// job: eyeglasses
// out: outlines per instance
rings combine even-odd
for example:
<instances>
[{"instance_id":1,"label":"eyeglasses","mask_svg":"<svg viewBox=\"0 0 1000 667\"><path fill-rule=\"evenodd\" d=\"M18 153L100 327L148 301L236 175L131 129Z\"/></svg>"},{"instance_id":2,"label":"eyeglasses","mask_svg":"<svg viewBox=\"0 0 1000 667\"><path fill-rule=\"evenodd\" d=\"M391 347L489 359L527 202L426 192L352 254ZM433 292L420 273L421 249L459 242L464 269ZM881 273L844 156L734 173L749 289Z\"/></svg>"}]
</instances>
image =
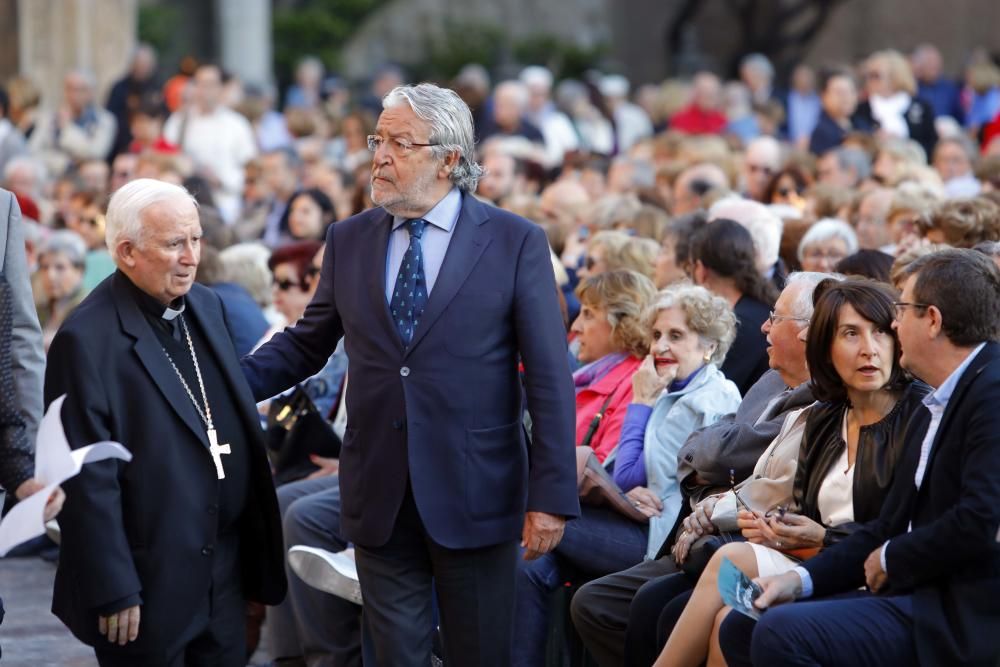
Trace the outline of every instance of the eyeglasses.
<instances>
[{"instance_id":1,"label":"eyeglasses","mask_svg":"<svg viewBox=\"0 0 1000 667\"><path fill-rule=\"evenodd\" d=\"M810 321L809 318L796 317L792 316L785 316L775 315L775 311L770 311L768 319L769 323L773 326L778 322L785 321L793 321L804 322L808 323Z\"/></svg>"},{"instance_id":2,"label":"eyeglasses","mask_svg":"<svg viewBox=\"0 0 1000 667\"><path fill-rule=\"evenodd\" d=\"M415 143L399 138L385 138L378 135L368 135L366 139L368 149L375 154L381 146L387 145L391 154L401 157L404 157L412 153L415 149L424 147L437 146L441 144L435 143Z\"/></svg>"},{"instance_id":3,"label":"eyeglasses","mask_svg":"<svg viewBox=\"0 0 1000 667\"><path fill-rule=\"evenodd\" d=\"M816 259L814 260L827 259L838 261L848 256L842 252L834 250L825 250L817 248L818 249L806 249L803 254L803 258Z\"/></svg>"},{"instance_id":4,"label":"eyeglasses","mask_svg":"<svg viewBox=\"0 0 1000 667\"><path fill-rule=\"evenodd\" d=\"M897 320L901 318L906 308L909 307L925 310L930 307L931 304L927 304L911 302L893 302L893 306L895 310L895 317Z\"/></svg>"}]
</instances>

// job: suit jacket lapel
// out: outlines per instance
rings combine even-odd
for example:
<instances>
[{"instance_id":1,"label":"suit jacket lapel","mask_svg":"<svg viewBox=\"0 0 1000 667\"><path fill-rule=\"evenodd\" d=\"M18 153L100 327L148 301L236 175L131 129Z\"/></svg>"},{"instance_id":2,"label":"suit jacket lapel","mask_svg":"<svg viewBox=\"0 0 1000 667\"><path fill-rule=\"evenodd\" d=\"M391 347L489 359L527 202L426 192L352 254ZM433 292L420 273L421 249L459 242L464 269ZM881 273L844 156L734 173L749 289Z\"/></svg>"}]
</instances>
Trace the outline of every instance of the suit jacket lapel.
<instances>
[{"instance_id":1,"label":"suit jacket lapel","mask_svg":"<svg viewBox=\"0 0 1000 667\"><path fill-rule=\"evenodd\" d=\"M412 340L405 353L406 357L413 351L446 308L466 280L491 240L488 229L484 224L488 219L486 208L470 195L463 194L462 209L435 284ZM384 293L381 301L385 302Z\"/></svg>"},{"instance_id":2,"label":"suit jacket lapel","mask_svg":"<svg viewBox=\"0 0 1000 667\"><path fill-rule=\"evenodd\" d=\"M138 305L122 281L127 280L124 276L115 275L113 279L114 297L123 330L136 340L134 348L140 360L167 402L205 447L209 447L205 426L180 382L155 334L142 314Z\"/></svg>"},{"instance_id":3,"label":"suit jacket lapel","mask_svg":"<svg viewBox=\"0 0 1000 667\"><path fill-rule=\"evenodd\" d=\"M389 306L385 296L386 268L389 236L392 230L393 216L383 211L381 217L376 219L371 223L375 226L372 243L368 246L366 261L360 266L368 268L368 286L370 301L373 305L376 318L402 353L403 349L398 330L394 324L389 311Z\"/></svg>"},{"instance_id":4,"label":"suit jacket lapel","mask_svg":"<svg viewBox=\"0 0 1000 667\"><path fill-rule=\"evenodd\" d=\"M949 400L934 438L929 455L924 475L924 481L921 485L921 490L927 487L927 480L931 472L934 460L943 443L942 439L946 434L956 413L960 408L969 386L978 375L995 359L999 345L995 343L987 343L965 371L959 380Z\"/></svg>"}]
</instances>

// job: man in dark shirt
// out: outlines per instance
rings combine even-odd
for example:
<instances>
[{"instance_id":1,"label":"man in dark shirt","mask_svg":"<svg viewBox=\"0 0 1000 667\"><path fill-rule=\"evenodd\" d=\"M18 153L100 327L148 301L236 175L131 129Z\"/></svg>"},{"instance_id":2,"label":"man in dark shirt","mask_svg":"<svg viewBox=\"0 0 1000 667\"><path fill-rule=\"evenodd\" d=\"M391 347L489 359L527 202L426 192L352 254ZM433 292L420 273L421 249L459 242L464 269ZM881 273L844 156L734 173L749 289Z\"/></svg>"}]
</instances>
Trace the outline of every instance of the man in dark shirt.
<instances>
[{"instance_id":1,"label":"man in dark shirt","mask_svg":"<svg viewBox=\"0 0 1000 667\"><path fill-rule=\"evenodd\" d=\"M60 523L63 539L52 608L80 640L94 647L100 665L246 664L245 607L247 598L274 604L284 596L285 582L277 505L254 404L238 364L219 297L194 282L202 233L195 202L183 188L143 178L125 185L112 197L106 218L108 246L119 269L82 302L64 324L51 345L45 384L46 405L66 393L62 417L69 444L75 448L100 440L120 441L134 454L131 463L109 460L93 463L65 485L68 498Z\"/></svg>"}]
</instances>

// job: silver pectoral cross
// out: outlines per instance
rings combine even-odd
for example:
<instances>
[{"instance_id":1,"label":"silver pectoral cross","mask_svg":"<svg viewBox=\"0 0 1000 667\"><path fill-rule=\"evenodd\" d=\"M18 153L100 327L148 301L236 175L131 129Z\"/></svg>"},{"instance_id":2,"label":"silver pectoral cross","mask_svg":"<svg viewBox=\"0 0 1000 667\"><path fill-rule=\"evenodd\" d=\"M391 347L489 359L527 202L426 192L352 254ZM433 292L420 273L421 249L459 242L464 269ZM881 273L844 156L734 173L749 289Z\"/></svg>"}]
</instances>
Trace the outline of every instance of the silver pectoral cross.
<instances>
[{"instance_id":1,"label":"silver pectoral cross","mask_svg":"<svg viewBox=\"0 0 1000 667\"><path fill-rule=\"evenodd\" d=\"M232 454L231 446L228 444L219 445L217 441L217 434L215 429L208 429L207 434L210 444L210 452L216 467L217 476L220 480L225 478L225 472L222 463L221 454Z\"/></svg>"}]
</instances>

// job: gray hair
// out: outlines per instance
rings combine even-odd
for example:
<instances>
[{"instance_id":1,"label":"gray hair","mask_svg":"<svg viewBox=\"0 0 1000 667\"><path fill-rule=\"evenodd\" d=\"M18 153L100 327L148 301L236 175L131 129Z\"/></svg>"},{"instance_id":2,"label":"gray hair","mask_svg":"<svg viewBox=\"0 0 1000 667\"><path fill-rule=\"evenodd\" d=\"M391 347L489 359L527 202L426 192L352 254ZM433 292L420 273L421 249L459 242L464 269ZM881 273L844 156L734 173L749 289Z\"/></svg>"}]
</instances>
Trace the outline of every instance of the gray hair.
<instances>
[{"instance_id":1,"label":"gray hair","mask_svg":"<svg viewBox=\"0 0 1000 667\"><path fill-rule=\"evenodd\" d=\"M802 285L802 289L791 304L791 311L795 317L810 320L813 313L813 293L818 284L824 280L829 279L840 281L844 280L844 275L834 273L812 272L801 271L792 273L787 277L785 291L794 286Z\"/></svg>"},{"instance_id":2,"label":"gray hair","mask_svg":"<svg viewBox=\"0 0 1000 667\"><path fill-rule=\"evenodd\" d=\"M746 228L753 239L757 254L758 264L757 268L763 273L778 261L780 246L784 223L781 218L762 203L736 196L722 198L710 207L708 214L709 221L721 218L734 220Z\"/></svg>"},{"instance_id":3,"label":"gray hair","mask_svg":"<svg viewBox=\"0 0 1000 667\"><path fill-rule=\"evenodd\" d=\"M429 142L437 144L431 148L436 158L441 159L453 152L459 152L459 161L448 177L463 192L474 192L485 170L474 160L474 129L471 111L464 101L452 90L427 83L399 86L391 90L382 100L383 108L391 108L407 103L418 118L427 122L430 126Z\"/></svg>"},{"instance_id":4,"label":"gray hair","mask_svg":"<svg viewBox=\"0 0 1000 667\"><path fill-rule=\"evenodd\" d=\"M105 242L113 257L119 241L126 240L141 245L145 237L145 232L141 217L142 212L148 207L161 202L175 200L188 200L197 208L197 203L193 196L181 186L153 179L145 178L134 180L119 188L110 199L106 216Z\"/></svg>"},{"instance_id":5,"label":"gray hair","mask_svg":"<svg viewBox=\"0 0 1000 667\"><path fill-rule=\"evenodd\" d=\"M56 253L63 254L76 268L84 268L87 252L86 243L77 233L69 230L59 230L52 233L41 245L37 254L39 259L45 255Z\"/></svg>"},{"instance_id":6,"label":"gray hair","mask_svg":"<svg viewBox=\"0 0 1000 667\"><path fill-rule=\"evenodd\" d=\"M869 155L863 150L859 148L851 146L843 146L834 150L839 168L844 170L851 169L855 171L859 182L865 180L870 176L872 164Z\"/></svg>"},{"instance_id":7,"label":"gray hair","mask_svg":"<svg viewBox=\"0 0 1000 667\"><path fill-rule=\"evenodd\" d=\"M22 155L11 158L7 163L3 172L4 182L8 182L13 174L20 169L26 169L31 171L36 184L36 188L41 186L46 180L48 176L44 163L37 159L26 155Z\"/></svg>"},{"instance_id":8,"label":"gray hair","mask_svg":"<svg viewBox=\"0 0 1000 667\"><path fill-rule=\"evenodd\" d=\"M715 344L715 348L709 360L717 366L722 363L735 338L738 321L732 309L726 300L703 287L686 282L681 282L670 286L658 293L651 304L647 309L643 318L647 328L651 328L660 312L675 306L683 311L689 328L698 336L704 349Z\"/></svg>"},{"instance_id":9,"label":"gray hair","mask_svg":"<svg viewBox=\"0 0 1000 667\"><path fill-rule=\"evenodd\" d=\"M240 285L246 289L257 304L262 308L266 308L271 305L272 295L271 284L273 279L267 263L271 253L266 246L257 242L245 242L230 246L219 252L219 260L222 265L222 281L235 283Z\"/></svg>"},{"instance_id":10,"label":"gray hair","mask_svg":"<svg viewBox=\"0 0 1000 667\"><path fill-rule=\"evenodd\" d=\"M740 62L740 68L746 67L754 69L773 80L775 73L773 65L769 59L764 55L760 53L752 53L743 57Z\"/></svg>"},{"instance_id":11,"label":"gray hair","mask_svg":"<svg viewBox=\"0 0 1000 667\"><path fill-rule=\"evenodd\" d=\"M818 221L808 229L801 239L797 251L797 258L802 261L806 247L833 239L841 239L845 244L848 255L852 255L858 251L858 241L856 233L852 227L844 221L834 218L825 218Z\"/></svg>"}]
</instances>

